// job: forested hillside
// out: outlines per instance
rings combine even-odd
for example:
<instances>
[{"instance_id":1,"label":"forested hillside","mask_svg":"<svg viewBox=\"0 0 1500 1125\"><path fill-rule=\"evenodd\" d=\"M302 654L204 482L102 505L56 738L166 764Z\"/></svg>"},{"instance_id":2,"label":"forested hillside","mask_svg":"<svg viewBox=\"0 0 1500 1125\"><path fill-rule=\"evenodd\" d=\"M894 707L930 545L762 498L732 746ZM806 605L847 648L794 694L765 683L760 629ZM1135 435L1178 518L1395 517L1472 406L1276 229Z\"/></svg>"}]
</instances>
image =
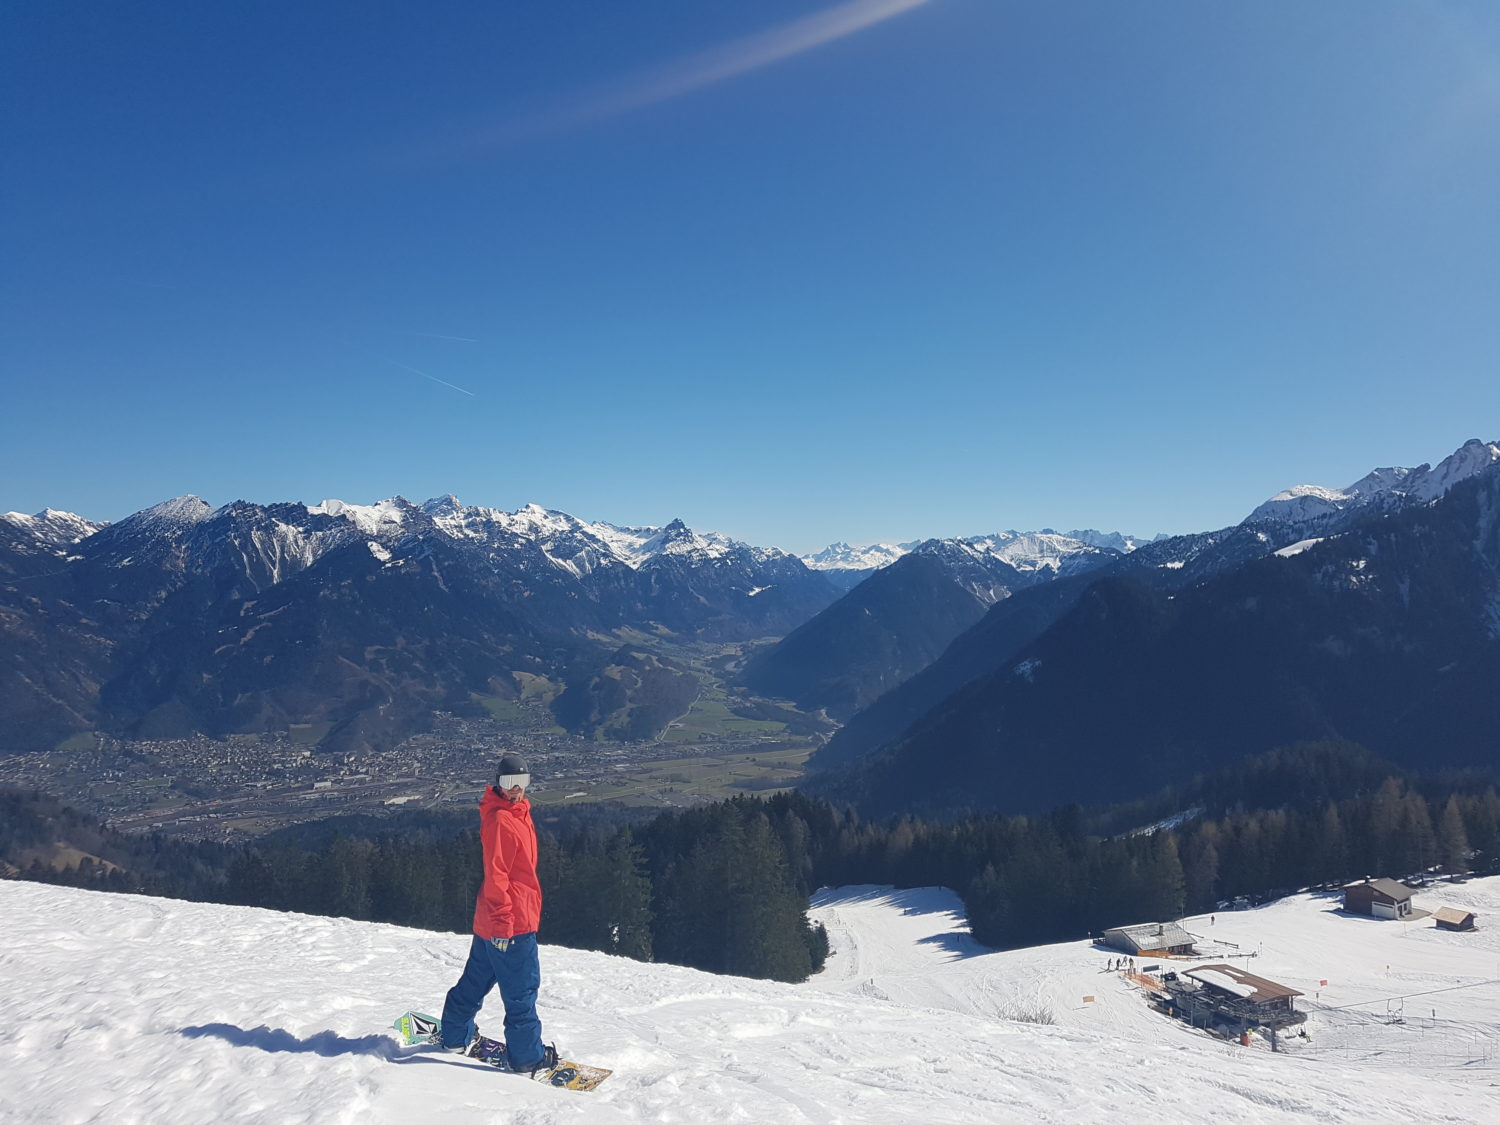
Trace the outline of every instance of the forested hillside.
<instances>
[{"instance_id":1,"label":"forested hillside","mask_svg":"<svg viewBox=\"0 0 1500 1125\"><path fill-rule=\"evenodd\" d=\"M1500 796L1488 776L1441 777L1408 774L1348 743L1313 743L1254 757L1128 805L1089 809L1069 805L1039 817L984 816L934 824L907 817L868 822L851 810L797 795L737 799L628 826L542 831L540 869L546 893L542 940L739 975L798 981L821 967L826 938L806 921L807 895L819 886L858 883L952 887L962 895L978 939L996 947L1014 947L1075 938L1124 922L1173 918L1240 897L1261 898L1305 886L1427 871L1500 871ZM447 819L399 818L237 847L187 844L155 837L123 837L39 794L4 792L0 850L12 874L46 881L393 922L461 933L468 930L479 873L478 834Z\"/></svg>"}]
</instances>

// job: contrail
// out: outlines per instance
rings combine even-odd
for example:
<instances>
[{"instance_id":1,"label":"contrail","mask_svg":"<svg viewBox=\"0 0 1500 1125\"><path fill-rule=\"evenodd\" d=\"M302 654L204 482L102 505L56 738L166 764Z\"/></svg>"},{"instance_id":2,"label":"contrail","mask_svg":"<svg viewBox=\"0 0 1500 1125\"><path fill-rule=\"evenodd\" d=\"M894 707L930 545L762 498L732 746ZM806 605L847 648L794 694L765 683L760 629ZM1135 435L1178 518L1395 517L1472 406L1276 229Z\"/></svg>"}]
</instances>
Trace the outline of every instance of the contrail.
<instances>
[{"instance_id":1,"label":"contrail","mask_svg":"<svg viewBox=\"0 0 1500 1125\"><path fill-rule=\"evenodd\" d=\"M575 104L502 124L476 138L477 145L492 146L552 134L664 102L763 67L839 39L931 2L927 0L850 0L836 7L684 58L599 89Z\"/></svg>"},{"instance_id":2,"label":"contrail","mask_svg":"<svg viewBox=\"0 0 1500 1125\"><path fill-rule=\"evenodd\" d=\"M423 377L447 387L473 397L477 397L475 393L408 365L386 358L384 361L412 373Z\"/></svg>"},{"instance_id":3,"label":"contrail","mask_svg":"<svg viewBox=\"0 0 1500 1125\"><path fill-rule=\"evenodd\" d=\"M480 342L474 338L462 337L460 336L417 331L414 334L437 339L466 342Z\"/></svg>"}]
</instances>

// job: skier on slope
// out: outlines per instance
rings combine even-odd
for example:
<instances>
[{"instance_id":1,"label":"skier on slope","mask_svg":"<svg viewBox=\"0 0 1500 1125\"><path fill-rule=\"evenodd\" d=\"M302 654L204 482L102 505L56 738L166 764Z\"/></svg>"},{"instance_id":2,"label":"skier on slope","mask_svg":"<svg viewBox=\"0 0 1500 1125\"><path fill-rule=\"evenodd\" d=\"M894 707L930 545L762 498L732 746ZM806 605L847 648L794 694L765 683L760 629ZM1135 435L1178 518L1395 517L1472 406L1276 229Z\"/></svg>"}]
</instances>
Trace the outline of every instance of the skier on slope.
<instances>
[{"instance_id":1,"label":"skier on slope","mask_svg":"<svg viewBox=\"0 0 1500 1125\"><path fill-rule=\"evenodd\" d=\"M500 760L494 785L487 788L480 804L483 881L477 897L473 923L473 937L466 966L458 982L448 991L442 1015L442 1044L448 1051L463 1052L476 1033L474 1019L491 987L498 985L505 1010L504 1024L506 1055L512 1070L536 1077L558 1064L554 1045L543 1045L535 1004L540 982L537 935L543 898L537 874L537 838L525 792L531 780L527 764L519 754L507 753Z\"/></svg>"}]
</instances>

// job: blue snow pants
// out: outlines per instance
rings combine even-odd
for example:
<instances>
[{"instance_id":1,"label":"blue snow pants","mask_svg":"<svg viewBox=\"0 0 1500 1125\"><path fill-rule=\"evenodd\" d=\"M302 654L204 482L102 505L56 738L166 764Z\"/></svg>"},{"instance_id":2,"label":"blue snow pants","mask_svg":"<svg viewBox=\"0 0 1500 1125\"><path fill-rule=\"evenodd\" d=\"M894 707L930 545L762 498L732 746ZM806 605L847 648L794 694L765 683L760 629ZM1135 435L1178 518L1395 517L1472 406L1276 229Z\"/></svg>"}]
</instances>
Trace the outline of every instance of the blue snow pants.
<instances>
[{"instance_id":1,"label":"blue snow pants","mask_svg":"<svg viewBox=\"0 0 1500 1125\"><path fill-rule=\"evenodd\" d=\"M442 1016L442 1043L444 1047L461 1047L473 1036L474 1018L492 987L498 986L505 1010L504 1035L508 1059L513 1069L528 1070L542 1059L544 1051L541 1036L541 1025L535 1006L540 981L537 936L535 932L512 937L508 950L501 952L488 941L477 936L473 938L466 966L459 980L447 994Z\"/></svg>"}]
</instances>

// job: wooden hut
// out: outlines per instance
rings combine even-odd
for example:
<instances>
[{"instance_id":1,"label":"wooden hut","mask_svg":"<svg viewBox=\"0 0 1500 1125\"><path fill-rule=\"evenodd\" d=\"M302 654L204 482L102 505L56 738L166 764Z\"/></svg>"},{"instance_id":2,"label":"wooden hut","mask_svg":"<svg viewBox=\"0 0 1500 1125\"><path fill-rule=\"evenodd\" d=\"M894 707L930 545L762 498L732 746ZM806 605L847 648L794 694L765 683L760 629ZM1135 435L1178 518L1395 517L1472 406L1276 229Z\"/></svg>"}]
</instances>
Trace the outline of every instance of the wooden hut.
<instances>
[{"instance_id":1,"label":"wooden hut","mask_svg":"<svg viewBox=\"0 0 1500 1125\"><path fill-rule=\"evenodd\" d=\"M1112 928L1104 931L1101 944L1132 956L1191 956L1194 951L1194 938L1175 922L1162 923L1158 922Z\"/></svg>"},{"instance_id":2,"label":"wooden hut","mask_svg":"<svg viewBox=\"0 0 1500 1125\"><path fill-rule=\"evenodd\" d=\"M1472 931L1476 929L1476 915L1472 912L1449 907L1444 907L1437 910L1434 915L1437 928L1459 932Z\"/></svg>"}]
</instances>

